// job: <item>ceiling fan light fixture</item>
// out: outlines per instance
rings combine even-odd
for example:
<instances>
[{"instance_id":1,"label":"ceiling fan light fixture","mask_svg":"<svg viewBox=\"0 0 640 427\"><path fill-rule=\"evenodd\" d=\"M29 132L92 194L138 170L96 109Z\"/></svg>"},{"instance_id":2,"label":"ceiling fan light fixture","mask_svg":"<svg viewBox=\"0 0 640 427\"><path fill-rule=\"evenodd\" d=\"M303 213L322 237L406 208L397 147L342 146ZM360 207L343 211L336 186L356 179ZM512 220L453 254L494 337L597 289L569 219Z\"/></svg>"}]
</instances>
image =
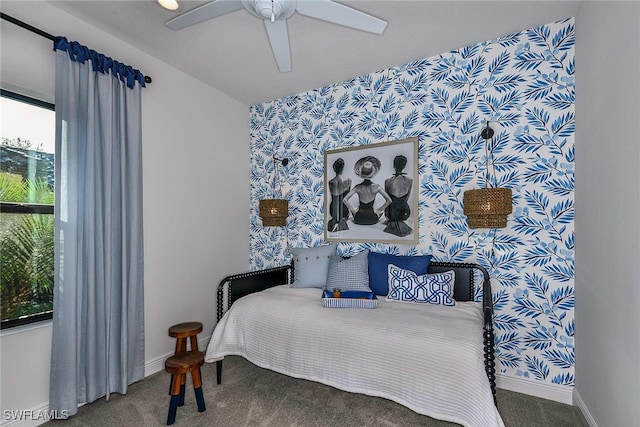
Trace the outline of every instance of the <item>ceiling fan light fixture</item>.
<instances>
[{"instance_id":1,"label":"ceiling fan light fixture","mask_svg":"<svg viewBox=\"0 0 640 427\"><path fill-rule=\"evenodd\" d=\"M177 0L156 0L157 3L163 8L167 10L173 11L177 11L178 10L180 6Z\"/></svg>"}]
</instances>

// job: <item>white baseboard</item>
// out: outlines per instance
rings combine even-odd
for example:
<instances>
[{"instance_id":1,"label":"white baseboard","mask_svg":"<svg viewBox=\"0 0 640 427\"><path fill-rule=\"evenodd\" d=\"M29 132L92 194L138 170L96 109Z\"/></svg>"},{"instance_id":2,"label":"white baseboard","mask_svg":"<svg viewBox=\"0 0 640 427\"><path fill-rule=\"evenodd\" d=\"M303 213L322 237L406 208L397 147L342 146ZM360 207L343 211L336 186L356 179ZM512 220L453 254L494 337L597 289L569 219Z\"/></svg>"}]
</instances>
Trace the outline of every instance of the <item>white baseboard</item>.
<instances>
[{"instance_id":1,"label":"white baseboard","mask_svg":"<svg viewBox=\"0 0 640 427\"><path fill-rule=\"evenodd\" d=\"M35 407L25 410L9 412L6 411L0 415L2 418L0 422L0 427L36 427L48 421L49 402L45 402ZM157 372L164 370L164 363L167 358L173 355L173 351L145 362L145 378ZM208 336L198 340L198 348L202 351L206 350L210 337Z\"/></svg>"},{"instance_id":2,"label":"white baseboard","mask_svg":"<svg viewBox=\"0 0 640 427\"><path fill-rule=\"evenodd\" d=\"M586 425L590 427L598 427L594 419L586 405L576 389L574 389L573 393L573 397L574 405L577 409L577 412L582 421L583 425Z\"/></svg>"},{"instance_id":3,"label":"white baseboard","mask_svg":"<svg viewBox=\"0 0 640 427\"><path fill-rule=\"evenodd\" d=\"M556 384L552 384L511 375L496 373L496 387L517 392L558 402L571 405L573 404L573 393L574 388L570 386Z\"/></svg>"},{"instance_id":4,"label":"white baseboard","mask_svg":"<svg viewBox=\"0 0 640 427\"><path fill-rule=\"evenodd\" d=\"M164 363L167 358L171 357L175 353L172 351L167 353L150 360L145 363L145 378L153 374L164 370ZM206 350L208 343L210 339L210 335L202 338L198 340L198 349L203 352Z\"/></svg>"}]
</instances>

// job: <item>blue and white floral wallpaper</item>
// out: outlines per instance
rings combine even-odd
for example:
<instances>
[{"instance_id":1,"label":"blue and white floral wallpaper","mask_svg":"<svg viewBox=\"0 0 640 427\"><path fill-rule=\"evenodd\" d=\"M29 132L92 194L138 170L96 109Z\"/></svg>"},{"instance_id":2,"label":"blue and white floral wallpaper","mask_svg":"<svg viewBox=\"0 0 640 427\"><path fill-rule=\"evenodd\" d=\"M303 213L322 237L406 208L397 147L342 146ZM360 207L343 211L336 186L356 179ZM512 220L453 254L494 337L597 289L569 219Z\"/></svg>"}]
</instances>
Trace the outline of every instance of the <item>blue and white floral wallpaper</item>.
<instances>
[{"instance_id":1,"label":"blue and white floral wallpaper","mask_svg":"<svg viewBox=\"0 0 640 427\"><path fill-rule=\"evenodd\" d=\"M432 253L436 259L480 263L490 271L493 289L498 372L561 385L574 385L574 71L574 19L568 19L349 80L250 107L251 148L251 269L259 269L285 264L290 258L287 247L308 247L323 244L323 151L418 136L419 144L419 212L420 244L414 247L373 244L340 244L341 254L354 254L364 248L399 254ZM463 211L463 191L485 186L485 147L480 132L488 119L496 132L488 151L493 154L489 184L513 189L514 211L505 230L469 229ZM263 227L258 214L258 200L281 194L291 202L287 227ZM275 182L273 156L291 159L287 167L280 167L279 182Z\"/></svg>"}]
</instances>

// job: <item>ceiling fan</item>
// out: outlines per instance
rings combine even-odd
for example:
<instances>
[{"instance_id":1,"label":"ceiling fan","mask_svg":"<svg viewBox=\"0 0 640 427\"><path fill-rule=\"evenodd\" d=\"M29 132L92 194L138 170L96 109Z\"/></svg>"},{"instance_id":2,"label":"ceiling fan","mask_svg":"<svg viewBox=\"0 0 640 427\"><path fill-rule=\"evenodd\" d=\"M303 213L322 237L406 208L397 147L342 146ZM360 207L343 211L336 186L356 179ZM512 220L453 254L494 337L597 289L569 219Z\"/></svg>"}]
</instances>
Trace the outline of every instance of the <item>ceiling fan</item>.
<instances>
[{"instance_id":1,"label":"ceiling fan","mask_svg":"<svg viewBox=\"0 0 640 427\"><path fill-rule=\"evenodd\" d=\"M272 50L280 72L291 72L291 58L286 20L296 11L302 15L381 35L386 28L387 22L331 0L214 0L166 21L166 25L173 30L178 30L244 8L257 17L263 19Z\"/></svg>"}]
</instances>

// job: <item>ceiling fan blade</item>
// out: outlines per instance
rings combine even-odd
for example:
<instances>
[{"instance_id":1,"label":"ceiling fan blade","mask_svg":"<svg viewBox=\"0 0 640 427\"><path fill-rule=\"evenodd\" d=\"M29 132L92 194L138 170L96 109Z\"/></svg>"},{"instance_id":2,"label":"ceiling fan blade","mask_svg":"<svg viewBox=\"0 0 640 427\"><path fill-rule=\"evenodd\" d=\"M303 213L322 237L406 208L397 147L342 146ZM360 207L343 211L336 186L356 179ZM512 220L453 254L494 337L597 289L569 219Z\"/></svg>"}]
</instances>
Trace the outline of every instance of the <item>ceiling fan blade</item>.
<instances>
[{"instance_id":1,"label":"ceiling fan blade","mask_svg":"<svg viewBox=\"0 0 640 427\"><path fill-rule=\"evenodd\" d=\"M291 71L291 58L288 33L286 20L282 20L273 22L267 19L264 20L266 30L268 35L272 50L279 69L283 73Z\"/></svg>"},{"instance_id":2,"label":"ceiling fan blade","mask_svg":"<svg viewBox=\"0 0 640 427\"><path fill-rule=\"evenodd\" d=\"M382 34L387 26L387 22L349 7L330 0L298 0L296 9L300 14L364 31L378 34Z\"/></svg>"},{"instance_id":3,"label":"ceiling fan blade","mask_svg":"<svg viewBox=\"0 0 640 427\"><path fill-rule=\"evenodd\" d=\"M240 0L214 0L169 20L165 23L168 27L174 30L178 30L231 12L244 8Z\"/></svg>"}]
</instances>

